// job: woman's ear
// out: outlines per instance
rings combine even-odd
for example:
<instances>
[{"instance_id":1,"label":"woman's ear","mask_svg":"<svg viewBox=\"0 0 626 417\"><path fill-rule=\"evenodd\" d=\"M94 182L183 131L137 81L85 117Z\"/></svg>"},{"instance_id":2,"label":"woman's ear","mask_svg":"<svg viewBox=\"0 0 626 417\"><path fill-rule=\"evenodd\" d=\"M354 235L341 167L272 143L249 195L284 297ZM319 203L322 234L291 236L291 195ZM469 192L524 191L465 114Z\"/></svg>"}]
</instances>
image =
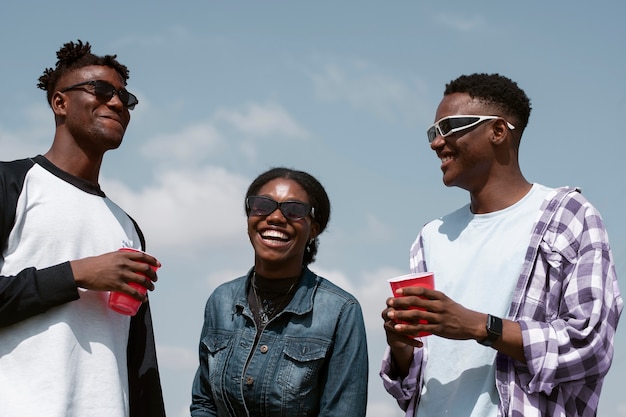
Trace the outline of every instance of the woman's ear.
<instances>
[{"instance_id":1,"label":"woman's ear","mask_svg":"<svg viewBox=\"0 0 626 417\"><path fill-rule=\"evenodd\" d=\"M319 234L320 226L317 222L313 221L311 224L311 226L309 236L309 240L314 240Z\"/></svg>"}]
</instances>

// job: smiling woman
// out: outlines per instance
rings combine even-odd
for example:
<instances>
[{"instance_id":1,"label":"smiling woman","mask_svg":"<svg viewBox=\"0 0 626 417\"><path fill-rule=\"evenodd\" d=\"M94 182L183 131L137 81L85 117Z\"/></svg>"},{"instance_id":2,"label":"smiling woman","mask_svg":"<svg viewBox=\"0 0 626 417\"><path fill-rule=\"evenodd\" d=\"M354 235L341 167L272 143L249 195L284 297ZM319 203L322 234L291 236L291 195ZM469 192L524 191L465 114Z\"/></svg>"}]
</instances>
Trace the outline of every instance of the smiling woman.
<instances>
[{"instance_id":1,"label":"smiling woman","mask_svg":"<svg viewBox=\"0 0 626 417\"><path fill-rule=\"evenodd\" d=\"M353 296L310 270L307 266L315 260L319 234L325 230L330 217L330 202L322 185L308 173L284 168L274 168L258 176L248 188L245 201L249 238L255 253L254 266L246 275L218 287L207 302L200 344L200 363L193 386L191 416L246 416L255 415L278 416L365 416L368 375L368 361L365 329L360 305Z\"/></svg>"}]
</instances>

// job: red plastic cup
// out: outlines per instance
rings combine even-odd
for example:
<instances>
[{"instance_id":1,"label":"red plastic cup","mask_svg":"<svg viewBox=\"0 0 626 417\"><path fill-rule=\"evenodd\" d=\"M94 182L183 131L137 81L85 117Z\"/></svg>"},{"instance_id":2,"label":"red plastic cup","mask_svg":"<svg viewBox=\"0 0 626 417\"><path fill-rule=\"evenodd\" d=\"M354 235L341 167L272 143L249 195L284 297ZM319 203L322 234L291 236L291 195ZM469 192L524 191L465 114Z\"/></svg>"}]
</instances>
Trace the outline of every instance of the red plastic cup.
<instances>
[{"instance_id":1,"label":"red plastic cup","mask_svg":"<svg viewBox=\"0 0 626 417\"><path fill-rule=\"evenodd\" d=\"M430 289L434 289L434 272L424 272L422 273L412 273L388 279L394 297L398 297L395 291L401 288L415 286L424 287ZM417 337L421 337L430 335L430 332L419 332ZM428 324L428 321L424 320L419 320L419 324ZM423 308L413 307L410 309L424 310ZM406 322L398 321L398 323L404 323Z\"/></svg>"},{"instance_id":2,"label":"red plastic cup","mask_svg":"<svg viewBox=\"0 0 626 417\"><path fill-rule=\"evenodd\" d=\"M108 304L109 308L121 314L132 316L136 315L142 303L140 300L138 300L127 294L119 292L111 291L109 295ZM135 282L130 282L127 284L136 289L141 293L146 295L147 288ZM131 248L120 248L119 251L132 252L139 252L146 253L137 249ZM150 265L152 269L156 272L158 267Z\"/></svg>"}]
</instances>

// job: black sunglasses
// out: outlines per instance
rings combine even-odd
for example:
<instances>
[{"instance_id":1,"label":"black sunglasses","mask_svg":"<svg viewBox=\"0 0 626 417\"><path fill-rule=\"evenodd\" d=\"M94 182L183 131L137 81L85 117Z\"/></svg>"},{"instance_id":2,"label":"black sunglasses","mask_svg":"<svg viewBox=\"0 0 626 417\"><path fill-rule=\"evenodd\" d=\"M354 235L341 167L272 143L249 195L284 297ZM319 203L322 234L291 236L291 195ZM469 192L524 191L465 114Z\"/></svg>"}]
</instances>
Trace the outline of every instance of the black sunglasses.
<instances>
[{"instance_id":1,"label":"black sunglasses","mask_svg":"<svg viewBox=\"0 0 626 417\"><path fill-rule=\"evenodd\" d=\"M278 208L287 219L295 221L303 219L310 214L314 219L314 208L310 205L306 203L298 201L290 201L278 202L269 197L261 196L250 196L246 198L246 206L248 216L267 216L274 212Z\"/></svg>"},{"instance_id":2,"label":"black sunglasses","mask_svg":"<svg viewBox=\"0 0 626 417\"><path fill-rule=\"evenodd\" d=\"M86 89L82 89L82 90L95 95L98 98L106 101L107 102L112 99L114 95L117 95L122 103L128 110L133 110L138 103L137 97L125 89L117 89L108 82L100 80L91 80L72 85L61 90L60 91L61 93L87 85L92 86L93 87L93 91Z\"/></svg>"}]
</instances>

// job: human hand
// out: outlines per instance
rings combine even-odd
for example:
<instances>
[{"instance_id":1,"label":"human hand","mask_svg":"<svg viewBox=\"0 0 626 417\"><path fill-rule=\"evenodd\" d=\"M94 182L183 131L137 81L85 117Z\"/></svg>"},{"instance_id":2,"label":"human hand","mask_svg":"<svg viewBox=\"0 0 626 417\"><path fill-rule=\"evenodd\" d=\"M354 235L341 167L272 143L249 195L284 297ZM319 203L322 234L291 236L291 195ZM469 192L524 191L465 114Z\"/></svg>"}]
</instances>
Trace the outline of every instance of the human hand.
<instances>
[{"instance_id":1,"label":"human hand","mask_svg":"<svg viewBox=\"0 0 626 417\"><path fill-rule=\"evenodd\" d=\"M396 317L395 309L391 307L387 307L381 314L381 316L384 321L383 327L386 335L387 343L393 350L400 349L400 350L407 349L409 347L417 347L421 348L424 344L415 336L420 332L410 333L397 331L396 326L397 322L392 318ZM387 306L389 304L390 299L387 299Z\"/></svg>"},{"instance_id":2,"label":"human hand","mask_svg":"<svg viewBox=\"0 0 626 417\"><path fill-rule=\"evenodd\" d=\"M77 286L83 288L98 291L115 291L125 293L142 302L147 301L147 296L128 285L129 282L134 282L145 287L150 291L154 290L153 281L157 281L157 275L151 266L160 267L160 262L151 255L141 252L130 252L117 251L101 255L72 261L70 263Z\"/></svg>"},{"instance_id":3,"label":"human hand","mask_svg":"<svg viewBox=\"0 0 626 417\"><path fill-rule=\"evenodd\" d=\"M403 378L408 374L413 358L413 352L414 348L419 348L423 347L423 342L413 336L420 332L410 334L398 332L395 327L397 323L393 318L395 315L395 309L392 307L388 307L380 314L384 322L384 327L387 343L390 347L393 367L395 373ZM387 305L390 305L391 298L387 300Z\"/></svg>"},{"instance_id":4,"label":"human hand","mask_svg":"<svg viewBox=\"0 0 626 417\"><path fill-rule=\"evenodd\" d=\"M484 314L470 310L455 302L440 291L428 289L423 287L405 287L396 292L397 297L392 297L387 300L388 309L383 312L387 317L394 332L398 334L408 336L417 334L421 332L428 332L445 338L458 340L477 339L483 334L485 325ZM428 323L420 323L420 319Z\"/></svg>"}]
</instances>

